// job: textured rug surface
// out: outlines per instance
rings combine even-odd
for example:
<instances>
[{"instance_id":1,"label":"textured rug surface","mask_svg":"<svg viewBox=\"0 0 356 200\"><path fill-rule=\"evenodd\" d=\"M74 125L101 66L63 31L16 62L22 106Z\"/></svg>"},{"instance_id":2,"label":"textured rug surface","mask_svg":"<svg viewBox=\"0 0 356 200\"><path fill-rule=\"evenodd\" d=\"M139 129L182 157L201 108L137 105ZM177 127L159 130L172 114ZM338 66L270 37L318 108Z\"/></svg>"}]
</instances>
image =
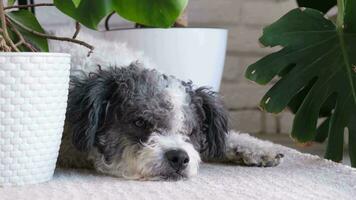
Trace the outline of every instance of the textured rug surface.
<instances>
[{"instance_id":1,"label":"textured rug surface","mask_svg":"<svg viewBox=\"0 0 356 200\"><path fill-rule=\"evenodd\" d=\"M319 158L320 157L300 153L294 150L278 145L274 146L286 155L282 164L277 167L271 168L244 167L231 165L209 164L203 164L200 168L199 175L189 180L174 182L149 182L129 181L121 179L99 175L89 171L65 170L57 170L52 181L41 184L17 187L10 187L0 188L0 200L20 200L24 199L39 200L48 200L52 199L59 200L88 200L92 199L98 200L113 199L117 200L134 199L147 199L158 200L175 199L173 200L205 199L223 200L230 199L289 199L293 200L308 199L316 199L349 200L356 199L356 170L349 167Z\"/></svg>"}]
</instances>

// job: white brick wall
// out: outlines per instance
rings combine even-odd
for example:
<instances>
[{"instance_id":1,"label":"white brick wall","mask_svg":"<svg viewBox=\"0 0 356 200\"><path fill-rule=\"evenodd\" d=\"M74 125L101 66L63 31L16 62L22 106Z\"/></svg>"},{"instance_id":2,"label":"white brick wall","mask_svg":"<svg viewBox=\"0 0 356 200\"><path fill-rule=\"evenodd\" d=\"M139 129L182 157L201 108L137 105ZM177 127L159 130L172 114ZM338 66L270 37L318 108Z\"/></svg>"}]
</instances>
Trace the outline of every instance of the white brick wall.
<instances>
[{"instance_id":1,"label":"white brick wall","mask_svg":"<svg viewBox=\"0 0 356 200\"><path fill-rule=\"evenodd\" d=\"M252 25L267 25L276 20L289 11L292 7L296 6L295 1L287 0L244 0L241 6L241 20L243 24Z\"/></svg>"},{"instance_id":2,"label":"white brick wall","mask_svg":"<svg viewBox=\"0 0 356 200\"><path fill-rule=\"evenodd\" d=\"M263 123L262 116L263 113L257 110L249 109L247 110L243 110L230 112L230 118L233 119L231 125L231 127L235 129L243 132L256 133L260 133L264 130L262 130L263 126L262 121Z\"/></svg>"},{"instance_id":3,"label":"white brick wall","mask_svg":"<svg viewBox=\"0 0 356 200\"><path fill-rule=\"evenodd\" d=\"M251 109L257 109L259 101L268 90L270 86L261 86L253 83L245 83L223 82L224 84L222 85L221 92L225 100L225 104L231 109L244 109L242 110Z\"/></svg>"},{"instance_id":4,"label":"white brick wall","mask_svg":"<svg viewBox=\"0 0 356 200\"><path fill-rule=\"evenodd\" d=\"M190 25L200 27L220 27L229 29L229 38L227 55L221 92L225 99L227 107L229 108L233 127L240 130L253 133L286 133L290 131L292 123L292 114L284 113L278 116L262 112L258 108L259 100L270 86L259 86L244 79L244 72L249 64L251 64L265 55L272 52L277 49L260 48L258 40L262 33L262 28L274 21L296 6L295 0L190 0L188 11ZM45 26L69 24L73 24L72 20L63 15L54 9L48 10L48 8L40 8L36 10L40 21ZM111 21L114 26L127 27L132 27L132 24L118 17L114 17ZM50 0L36 0L36 2L53 2ZM100 26L102 30L104 26Z\"/></svg>"},{"instance_id":5,"label":"white brick wall","mask_svg":"<svg viewBox=\"0 0 356 200\"><path fill-rule=\"evenodd\" d=\"M189 20L190 24L195 24L201 26L201 25L212 26L221 26L222 24L227 25L235 25L240 23L240 14L241 10L239 5L243 0L190 0L188 8Z\"/></svg>"}]
</instances>

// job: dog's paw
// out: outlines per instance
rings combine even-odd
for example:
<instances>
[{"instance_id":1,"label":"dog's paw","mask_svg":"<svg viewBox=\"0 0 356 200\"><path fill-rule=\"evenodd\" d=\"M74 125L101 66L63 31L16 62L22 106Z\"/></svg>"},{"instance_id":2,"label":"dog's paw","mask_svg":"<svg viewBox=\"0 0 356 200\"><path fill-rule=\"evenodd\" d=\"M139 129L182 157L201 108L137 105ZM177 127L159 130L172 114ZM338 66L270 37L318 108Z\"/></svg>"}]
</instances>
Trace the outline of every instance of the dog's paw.
<instances>
[{"instance_id":1,"label":"dog's paw","mask_svg":"<svg viewBox=\"0 0 356 200\"><path fill-rule=\"evenodd\" d=\"M241 165L251 166L264 167L271 167L276 166L280 164L282 159L284 156L283 154L279 153L264 151L262 151L252 152L247 149L235 148L230 150L230 152L227 152L227 157L230 162L235 163Z\"/></svg>"},{"instance_id":2,"label":"dog's paw","mask_svg":"<svg viewBox=\"0 0 356 200\"><path fill-rule=\"evenodd\" d=\"M276 166L281 163L282 159L285 156L279 152L277 152L275 146L271 143L264 141L258 139L247 134L243 134L232 132L227 136L226 157L229 162L230 162L242 165L250 166L269 167Z\"/></svg>"}]
</instances>

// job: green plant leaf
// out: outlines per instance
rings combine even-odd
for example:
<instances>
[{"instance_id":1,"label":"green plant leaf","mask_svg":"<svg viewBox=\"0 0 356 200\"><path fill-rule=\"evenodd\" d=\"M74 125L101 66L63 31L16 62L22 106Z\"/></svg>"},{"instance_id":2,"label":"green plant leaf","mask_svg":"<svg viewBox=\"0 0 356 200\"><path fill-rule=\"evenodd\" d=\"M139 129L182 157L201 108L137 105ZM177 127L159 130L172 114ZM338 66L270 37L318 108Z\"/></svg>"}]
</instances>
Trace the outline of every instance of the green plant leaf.
<instances>
[{"instance_id":1,"label":"green plant leaf","mask_svg":"<svg viewBox=\"0 0 356 200\"><path fill-rule=\"evenodd\" d=\"M77 7L78 7L81 1L82 0L72 0L72 1L76 8Z\"/></svg>"},{"instance_id":2,"label":"green plant leaf","mask_svg":"<svg viewBox=\"0 0 356 200\"><path fill-rule=\"evenodd\" d=\"M8 0L7 2L7 6L13 6L16 1L17 0Z\"/></svg>"},{"instance_id":3,"label":"green plant leaf","mask_svg":"<svg viewBox=\"0 0 356 200\"><path fill-rule=\"evenodd\" d=\"M356 33L356 1L354 0L343 0L344 2L345 9L344 14L344 19L343 24L344 28L344 32L355 33Z\"/></svg>"},{"instance_id":4,"label":"green plant leaf","mask_svg":"<svg viewBox=\"0 0 356 200\"><path fill-rule=\"evenodd\" d=\"M346 110L348 109L353 111L353 107L349 107L350 103L353 103L353 99L348 97L346 101L338 101L335 108L330 120L328 137L327 150L326 148L325 158L338 162L342 161L343 155L343 154L344 132L345 128L348 124L348 120L350 119L351 113ZM356 104L353 104L354 107Z\"/></svg>"},{"instance_id":5,"label":"green plant leaf","mask_svg":"<svg viewBox=\"0 0 356 200\"><path fill-rule=\"evenodd\" d=\"M297 0L298 6L300 7L304 7L316 9L322 11L323 13L327 13L332 7L336 6L337 2L337 0Z\"/></svg>"},{"instance_id":6,"label":"green plant leaf","mask_svg":"<svg viewBox=\"0 0 356 200\"><path fill-rule=\"evenodd\" d=\"M81 0L77 8L76 6L72 0L54 0L54 3L57 8L62 12L67 15L71 17L85 26L92 29L97 29L97 26L104 17L113 11L112 2L112 0Z\"/></svg>"},{"instance_id":7,"label":"green plant leaf","mask_svg":"<svg viewBox=\"0 0 356 200\"><path fill-rule=\"evenodd\" d=\"M39 23L34 15L30 11L26 10L18 10L20 11L16 11L8 12L6 15L11 19L9 20L14 21L26 27L38 32L45 33L45 32ZM26 41L30 43L37 49L40 51L44 52L48 52L48 44L47 39L33 34L16 25L13 23L18 30L23 36ZM28 51L28 49L22 45L20 49L24 51ZM12 34L14 38L14 33L12 33Z\"/></svg>"},{"instance_id":8,"label":"green plant leaf","mask_svg":"<svg viewBox=\"0 0 356 200\"><path fill-rule=\"evenodd\" d=\"M113 2L114 8L117 13L121 16L126 19L143 25L155 27L162 27L166 28L172 26L176 20L187 6L188 0L117 0Z\"/></svg>"},{"instance_id":9,"label":"green plant leaf","mask_svg":"<svg viewBox=\"0 0 356 200\"><path fill-rule=\"evenodd\" d=\"M344 128L350 123L352 116L356 114L353 110L356 106L356 58L353 54L356 50L356 33L349 31L345 32L330 21L324 18L323 13L315 9L294 9L277 21L264 29L260 42L266 46L283 46L282 50L267 56L248 67L246 74L247 78L261 84L266 84L279 74L284 74L281 78L266 94L261 101L261 107L271 113L279 113L298 96L300 103L296 106L295 115L291 136L300 142L312 141L316 137L317 121L324 106L329 113L325 115L331 117L328 129L328 148L326 156L338 162L342 157L343 136ZM347 17L345 14L345 22Z\"/></svg>"}]
</instances>

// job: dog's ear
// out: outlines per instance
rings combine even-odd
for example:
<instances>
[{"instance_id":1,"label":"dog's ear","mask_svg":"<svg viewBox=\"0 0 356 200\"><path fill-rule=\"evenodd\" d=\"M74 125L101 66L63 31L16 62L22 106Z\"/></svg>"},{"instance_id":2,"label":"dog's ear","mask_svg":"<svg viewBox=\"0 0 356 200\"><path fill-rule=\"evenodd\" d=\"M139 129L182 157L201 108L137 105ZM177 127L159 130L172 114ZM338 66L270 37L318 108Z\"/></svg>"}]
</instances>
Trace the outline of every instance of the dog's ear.
<instances>
[{"instance_id":1,"label":"dog's ear","mask_svg":"<svg viewBox=\"0 0 356 200\"><path fill-rule=\"evenodd\" d=\"M72 133L72 142L79 151L88 151L94 144L96 133L101 127L104 120L106 110L109 105L108 100L117 85L112 74L99 70L99 72L90 74L84 78L81 79L77 77L71 77L71 88L69 92L69 96L67 114L67 119L71 123Z\"/></svg>"},{"instance_id":2,"label":"dog's ear","mask_svg":"<svg viewBox=\"0 0 356 200\"><path fill-rule=\"evenodd\" d=\"M207 151L208 157L215 158L220 158L223 156L225 149L225 138L228 131L228 115L218 94L205 87L200 87L193 92L193 96L194 100L202 110L203 126L203 134L205 134L205 140L207 148L205 151Z\"/></svg>"}]
</instances>

